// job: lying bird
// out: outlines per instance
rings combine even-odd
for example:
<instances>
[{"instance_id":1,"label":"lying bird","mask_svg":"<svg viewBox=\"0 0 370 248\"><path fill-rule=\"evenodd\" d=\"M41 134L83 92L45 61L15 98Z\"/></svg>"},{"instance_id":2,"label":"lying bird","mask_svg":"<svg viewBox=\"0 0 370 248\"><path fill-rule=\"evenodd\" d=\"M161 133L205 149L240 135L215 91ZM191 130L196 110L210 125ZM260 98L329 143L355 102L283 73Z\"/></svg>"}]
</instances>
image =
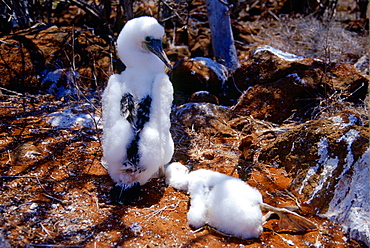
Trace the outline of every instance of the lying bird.
<instances>
[{"instance_id":1,"label":"lying bird","mask_svg":"<svg viewBox=\"0 0 370 248\"><path fill-rule=\"evenodd\" d=\"M173 97L173 87L168 77L165 73L165 65L172 68L163 50L161 40L164 35L164 29L153 17L140 17L128 21L122 30L117 41L117 49L119 57L127 68L120 74L115 74L110 77L108 84L102 96L103 120L103 158L102 163L107 166L109 174L116 183L111 192L111 201L130 203L138 198L140 191L140 185L144 184L166 164L171 160L174 149L173 141L170 132L170 114Z\"/></svg>"},{"instance_id":2,"label":"lying bird","mask_svg":"<svg viewBox=\"0 0 370 248\"><path fill-rule=\"evenodd\" d=\"M187 215L189 225L197 229L206 225L211 226L221 232L246 239L257 238L262 234L264 221L271 215L271 212L267 213L265 219L262 215L262 211L271 211L278 214L280 219L279 227L285 230L289 230L297 232L302 232L316 229L316 225L309 220L293 212L286 209L273 207L267 204L263 203L262 196L258 190L250 186L240 179L209 170L201 169L191 172L190 173L187 167L179 163L171 163L166 169L166 182L171 186L179 190L187 190L190 195L190 208Z\"/></svg>"}]
</instances>

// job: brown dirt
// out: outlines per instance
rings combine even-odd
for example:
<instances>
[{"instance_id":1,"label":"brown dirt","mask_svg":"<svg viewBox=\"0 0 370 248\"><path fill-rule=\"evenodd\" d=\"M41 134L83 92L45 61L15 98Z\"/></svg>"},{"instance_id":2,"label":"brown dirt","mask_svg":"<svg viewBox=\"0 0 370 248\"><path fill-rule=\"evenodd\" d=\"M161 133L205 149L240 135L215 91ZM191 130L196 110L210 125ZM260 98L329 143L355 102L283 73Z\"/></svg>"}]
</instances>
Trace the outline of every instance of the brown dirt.
<instances>
[{"instance_id":1,"label":"brown dirt","mask_svg":"<svg viewBox=\"0 0 370 248\"><path fill-rule=\"evenodd\" d=\"M64 102L51 97L9 96L2 95L1 107L2 122L0 126L1 143L0 172L1 191L0 200L0 210L2 217L0 221L0 229L12 246L23 247L27 245L44 244L70 245L88 247L224 247L287 247L293 245L297 247L362 247L358 242L347 239L339 226L319 217L307 215L310 211L310 206L305 206L299 212L318 224L319 230L307 233L296 234L287 232L278 233L277 219L272 219L265 225L265 229L260 239L244 240L220 234L213 230L206 229L195 232L187 225L186 215L190 198L184 192L179 192L166 185L163 178L152 180L143 187L141 199L133 206L113 205L109 202L109 192L113 183L105 170L100 163L101 155L101 147L98 139L102 130L75 125L69 128L58 128L50 126L47 121L47 115L77 104L77 102ZM196 168L207 168L229 174L233 172L240 155L237 149L238 138L205 134L185 129L174 119L173 134L178 148L174 159L186 160ZM261 166L248 180L251 185L258 188L264 197L264 201L275 206L295 206L300 199L293 196L287 191L290 179L282 169ZM90 106L80 102L81 110L73 113L99 113Z\"/></svg>"}]
</instances>

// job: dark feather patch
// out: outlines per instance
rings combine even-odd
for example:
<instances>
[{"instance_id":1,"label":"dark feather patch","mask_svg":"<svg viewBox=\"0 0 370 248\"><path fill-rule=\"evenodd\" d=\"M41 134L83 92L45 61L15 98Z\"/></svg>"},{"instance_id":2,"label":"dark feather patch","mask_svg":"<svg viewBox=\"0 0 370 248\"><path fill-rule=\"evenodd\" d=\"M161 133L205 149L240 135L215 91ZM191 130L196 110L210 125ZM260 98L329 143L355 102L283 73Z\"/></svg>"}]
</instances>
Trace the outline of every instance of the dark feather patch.
<instances>
[{"instance_id":1,"label":"dark feather patch","mask_svg":"<svg viewBox=\"0 0 370 248\"><path fill-rule=\"evenodd\" d=\"M121 100L121 115L126 118L135 132L135 136L127 148L127 161L122 164L131 165L137 165L140 159L138 152L139 148L138 148L140 137L140 133L144 126L149 120L150 108L152 100L149 95L145 97L137 103L134 102L133 97L130 93L126 93Z\"/></svg>"},{"instance_id":2,"label":"dark feather patch","mask_svg":"<svg viewBox=\"0 0 370 248\"><path fill-rule=\"evenodd\" d=\"M126 94L122 96L120 103L121 107L121 115L126 118L129 123L130 123L132 127L134 123L135 108L135 104L133 98L133 97L130 93L126 93Z\"/></svg>"},{"instance_id":3,"label":"dark feather patch","mask_svg":"<svg viewBox=\"0 0 370 248\"><path fill-rule=\"evenodd\" d=\"M137 110L137 117L135 125L136 125L137 132L140 132L143 128L145 124L145 123L149 121L150 108L152 99L150 99L152 98L148 95L139 102Z\"/></svg>"},{"instance_id":4,"label":"dark feather patch","mask_svg":"<svg viewBox=\"0 0 370 248\"><path fill-rule=\"evenodd\" d=\"M140 137L139 138L139 133L136 133L134 139L130 144L127 149L127 159L126 166L129 165L137 165L139 161L138 146L139 141Z\"/></svg>"}]
</instances>

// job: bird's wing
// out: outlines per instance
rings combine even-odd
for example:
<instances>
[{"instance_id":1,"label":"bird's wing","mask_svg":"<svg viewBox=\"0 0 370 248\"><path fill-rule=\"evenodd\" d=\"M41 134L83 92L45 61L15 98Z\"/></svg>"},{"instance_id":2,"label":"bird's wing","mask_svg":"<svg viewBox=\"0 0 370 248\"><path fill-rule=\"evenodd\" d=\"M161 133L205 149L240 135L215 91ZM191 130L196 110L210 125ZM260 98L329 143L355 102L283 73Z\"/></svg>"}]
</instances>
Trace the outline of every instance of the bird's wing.
<instances>
[{"instance_id":1,"label":"bird's wing","mask_svg":"<svg viewBox=\"0 0 370 248\"><path fill-rule=\"evenodd\" d=\"M170 125L170 117L171 109L173 98L173 89L172 84L167 76L164 72L163 74L159 74L155 77L153 85L152 96L152 101L151 116L156 116L157 123L160 127L162 131L161 132L162 134L168 132Z\"/></svg>"},{"instance_id":2,"label":"bird's wing","mask_svg":"<svg viewBox=\"0 0 370 248\"><path fill-rule=\"evenodd\" d=\"M153 98L158 99L164 104L170 107L172 105L173 95L173 87L171 82L168 77L166 73L162 73L157 75L154 79L153 88L153 93L152 91Z\"/></svg>"},{"instance_id":3,"label":"bird's wing","mask_svg":"<svg viewBox=\"0 0 370 248\"><path fill-rule=\"evenodd\" d=\"M126 85L123 81L122 77L118 74L113 74L115 75L110 76L107 86L102 96L103 119L103 123L104 129L110 128L116 124L118 120L122 119L122 111L120 103L122 99L122 95L126 94L128 91Z\"/></svg>"},{"instance_id":4,"label":"bird's wing","mask_svg":"<svg viewBox=\"0 0 370 248\"><path fill-rule=\"evenodd\" d=\"M164 72L163 74L159 74L155 77L153 85L152 98L151 116L155 116L156 120L156 124L158 128L159 133L159 137L160 143L157 145L162 148L156 150L162 154L160 163L163 165L169 162L173 155L174 147L170 132L169 132L171 125L170 117L173 98L173 87L167 75Z\"/></svg>"},{"instance_id":5,"label":"bird's wing","mask_svg":"<svg viewBox=\"0 0 370 248\"><path fill-rule=\"evenodd\" d=\"M103 153L105 162L108 164L109 172L116 182L126 181L121 178L121 164L127 155L126 149L134 134L129 122L122 116L121 105L122 96L128 92L127 86L123 77L119 74L115 74L110 77L107 86L102 96L103 131Z\"/></svg>"}]
</instances>

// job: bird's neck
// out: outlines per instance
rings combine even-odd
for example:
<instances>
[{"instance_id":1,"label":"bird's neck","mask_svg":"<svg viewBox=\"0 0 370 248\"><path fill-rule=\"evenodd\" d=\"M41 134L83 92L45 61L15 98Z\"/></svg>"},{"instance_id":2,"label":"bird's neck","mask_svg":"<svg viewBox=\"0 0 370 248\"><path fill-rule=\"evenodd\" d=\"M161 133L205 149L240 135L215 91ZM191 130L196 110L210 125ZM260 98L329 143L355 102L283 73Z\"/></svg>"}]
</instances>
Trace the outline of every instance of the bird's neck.
<instances>
[{"instance_id":1,"label":"bird's neck","mask_svg":"<svg viewBox=\"0 0 370 248\"><path fill-rule=\"evenodd\" d=\"M142 70L135 67L127 67L124 73L126 80L124 80L127 84L128 87L135 98L137 100L139 100L147 96L152 94L154 80L156 75L158 74L154 73L148 73L148 71Z\"/></svg>"},{"instance_id":2,"label":"bird's neck","mask_svg":"<svg viewBox=\"0 0 370 248\"><path fill-rule=\"evenodd\" d=\"M125 56L121 59L126 66L130 68L134 69L142 74L148 74L165 73L165 66L163 62L155 55L153 53L140 51L139 53L138 51L129 55L132 55L128 57Z\"/></svg>"}]
</instances>

